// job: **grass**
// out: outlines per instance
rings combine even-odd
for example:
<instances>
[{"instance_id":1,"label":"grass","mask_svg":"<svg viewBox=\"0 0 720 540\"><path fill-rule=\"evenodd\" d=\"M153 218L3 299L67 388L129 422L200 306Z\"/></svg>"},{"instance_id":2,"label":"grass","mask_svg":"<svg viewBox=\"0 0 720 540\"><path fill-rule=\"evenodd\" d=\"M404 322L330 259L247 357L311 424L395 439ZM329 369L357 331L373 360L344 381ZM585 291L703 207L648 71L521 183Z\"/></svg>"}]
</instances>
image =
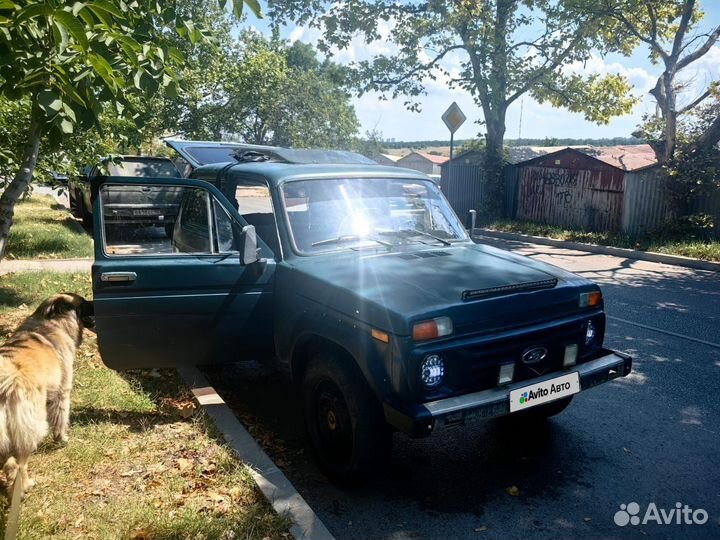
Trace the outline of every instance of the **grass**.
<instances>
[{"instance_id":1,"label":"grass","mask_svg":"<svg viewBox=\"0 0 720 540\"><path fill-rule=\"evenodd\" d=\"M569 241L601 245L691 257L711 261L720 261L720 241L716 240L711 241L694 238L689 235L684 236L678 233L664 233L641 235L631 235L609 232L591 232L574 229L567 229L557 226L525 221L509 220L497 220L484 227L490 230L525 234Z\"/></svg>"},{"instance_id":2,"label":"grass","mask_svg":"<svg viewBox=\"0 0 720 540\"><path fill-rule=\"evenodd\" d=\"M149 540L191 539L288 539L286 519L275 514L256 488L247 470L224 444L205 415L194 410L194 403L172 370L155 370L120 374L104 367L100 360L94 336L86 331L85 340L77 355L72 403L70 442L61 449L48 440L30 460L30 473L39 483L22 504L19 540L82 538L104 540L114 539ZM29 272L4 275L0 287L0 343L12 332L21 319L29 315L38 302L54 291L71 291L90 296L89 275L82 273ZM0 496L3 517L0 526L2 531L8 503Z\"/></svg>"},{"instance_id":3,"label":"grass","mask_svg":"<svg viewBox=\"0 0 720 540\"><path fill-rule=\"evenodd\" d=\"M66 209L59 207L53 197L36 195L28 199L18 202L15 208L14 222L10 232L7 250L8 258L76 258L93 257L93 243L91 238L83 229L77 221L73 219Z\"/></svg>"}]
</instances>

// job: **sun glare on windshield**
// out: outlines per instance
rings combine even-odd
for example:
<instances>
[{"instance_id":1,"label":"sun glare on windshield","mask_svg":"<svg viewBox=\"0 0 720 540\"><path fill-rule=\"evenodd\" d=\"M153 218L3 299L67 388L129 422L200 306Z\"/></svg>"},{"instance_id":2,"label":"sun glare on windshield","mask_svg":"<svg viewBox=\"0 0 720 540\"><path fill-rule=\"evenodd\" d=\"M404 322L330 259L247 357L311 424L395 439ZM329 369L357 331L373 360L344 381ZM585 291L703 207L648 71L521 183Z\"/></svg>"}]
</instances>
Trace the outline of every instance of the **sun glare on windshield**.
<instances>
[{"instance_id":1,"label":"sun glare on windshield","mask_svg":"<svg viewBox=\"0 0 720 540\"><path fill-rule=\"evenodd\" d=\"M306 253L377 246L390 247L416 243L438 245L468 238L465 231L447 202L433 183L428 181L403 179L334 179L289 182L282 187L283 200L293 241L300 252Z\"/></svg>"}]
</instances>

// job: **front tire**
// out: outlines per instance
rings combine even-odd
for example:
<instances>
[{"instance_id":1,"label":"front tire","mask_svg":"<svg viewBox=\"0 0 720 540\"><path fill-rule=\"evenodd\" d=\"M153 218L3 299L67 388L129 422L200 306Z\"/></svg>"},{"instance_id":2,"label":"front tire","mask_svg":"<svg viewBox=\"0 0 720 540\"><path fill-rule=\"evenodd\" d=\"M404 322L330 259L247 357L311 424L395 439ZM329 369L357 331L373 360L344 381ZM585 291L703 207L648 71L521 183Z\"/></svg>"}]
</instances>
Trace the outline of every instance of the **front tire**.
<instances>
[{"instance_id":1,"label":"front tire","mask_svg":"<svg viewBox=\"0 0 720 540\"><path fill-rule=\"evenodd\" d=\"M368 386L363 375L351 360L343 355L326 352L317 352L312 356L302 383L302 393L305 421L310 442L320 467L333 481L342 484L357 484L366 479L386 461L391 446L391 434L384 420L380 405Z\"/></svg>"}]
</instances>

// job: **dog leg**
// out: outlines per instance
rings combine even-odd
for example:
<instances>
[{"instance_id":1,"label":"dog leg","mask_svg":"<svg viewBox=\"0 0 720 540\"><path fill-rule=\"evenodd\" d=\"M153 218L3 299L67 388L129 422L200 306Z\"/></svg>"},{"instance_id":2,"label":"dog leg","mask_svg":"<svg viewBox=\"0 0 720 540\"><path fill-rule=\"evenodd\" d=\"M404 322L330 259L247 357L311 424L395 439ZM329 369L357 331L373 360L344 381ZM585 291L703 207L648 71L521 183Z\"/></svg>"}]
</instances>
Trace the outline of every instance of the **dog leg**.
<instances>
[{"instance_id":1,"label":"dog leg","mask_svg":"<svg viewBox=\"0 0 720 540\"><path fill-rule=\"evenodd\" d=\"M36 485L36 481L30 478L28 472L28 457L18 459L18 470L16 478L16 481L20 481L21 493L22 498Z\"/></svg>"},{"instance_id":2,"label":"dog leg","mask_svg":"<svg viewBox=\"0 0 720 540\"><path fill-rule=\"evenodd\" d=\"M6 478L6 486L11 494L11 487L13 484L17 475L18 467L17 463L14 457L10 457L6 462L3 468L4 473Z\"/></svg>"},{"instance_id":3,"label":"dog leg","mask_svg":"<svg viewBox=\"0 0 720 540\"><path fill-rule=\"evenodd\" d=\"M53 436L56 442L67 443L68 439L68 433L70 409L70 390L61 390L53 395L48 402L48 416L49 423L53 432Z\"/></svg>"}]
</instances>

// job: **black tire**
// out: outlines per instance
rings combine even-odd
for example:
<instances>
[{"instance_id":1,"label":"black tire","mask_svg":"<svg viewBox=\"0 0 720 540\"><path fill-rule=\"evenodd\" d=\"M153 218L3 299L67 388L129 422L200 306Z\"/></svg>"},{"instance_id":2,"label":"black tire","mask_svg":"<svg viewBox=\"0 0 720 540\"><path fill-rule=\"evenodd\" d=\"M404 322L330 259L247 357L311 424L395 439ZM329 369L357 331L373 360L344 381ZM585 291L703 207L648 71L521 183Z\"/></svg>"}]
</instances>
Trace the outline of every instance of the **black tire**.
<instances>
[{"instance_id":1,"label":"black tire","mask_svg":"<svg viewBox=\"0 0 720 540\"><path fill-rule=\"evenodd\" d=\"M331 480L341 485L356 485L367 479L386 463L391 445L391 433L383 417L380 405L368 386L363 375L351 359L334 351L318 351L313 353L302 382L302 396L305 421L311 446L320 467Z\"/></svg>"},{"instance_id":2,"label":"black tire","mask_svg":"<svg viewBox=\"0 0 720 540\"><path fill-rule=\"evenodd\" d=\"M543 420L557 415L564 411L570 404L574 396L569 396L551 402L533 407L525 411L517 412L510 415L520 420Z\"/></svg>"}]
</instances>

